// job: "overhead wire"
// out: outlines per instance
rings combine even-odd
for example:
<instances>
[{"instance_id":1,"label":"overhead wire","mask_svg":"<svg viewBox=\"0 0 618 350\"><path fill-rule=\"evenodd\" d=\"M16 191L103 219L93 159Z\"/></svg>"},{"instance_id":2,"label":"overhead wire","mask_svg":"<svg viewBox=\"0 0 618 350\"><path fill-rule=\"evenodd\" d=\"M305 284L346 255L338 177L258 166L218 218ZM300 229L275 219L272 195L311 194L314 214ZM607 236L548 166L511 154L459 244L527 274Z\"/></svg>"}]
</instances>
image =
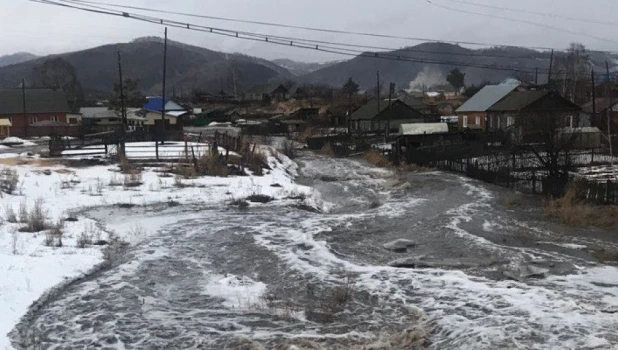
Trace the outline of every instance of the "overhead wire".
<instances>
[{"instance_id":1,"label":"overhead wire","mask_svg":"<svg viewBox=\"0 0 618 350\"><path fill-rule=\"evenodd\" d=\"M167 19L153 17L105 8L98 6L86 5L76 6L73 0L29 0L29 1L51 5L56 5L68 8L86 11L101 14L112 15L150 23L219 35L240 39L256 41L279 45L320 51L328 53L357 57L368 57L398 61L454 66L489 69L531 74L537 73L534 68L527 68L458 62L423 59L401 55L397 55L387 52L363 52L343 47L324 45L315 45L307 43L305 39L271 36L257 33L232 30L199 25ZM561 73L553 70L552 74L559 74ZM540 74L548 74L541 71Z\"/></svg>"},{"instance_id":2,"label":"overhead wire","mask_svg":"<svg viewBox=\"0 0 618 350\"><path fill-rule=\"evenodd\" d=\"M100 5L118 8L130 9L156 13L170 14L198 18L231 22L275 27L310 31L334 34L340 34L381 38L395 39L420 42L438 42L462 45L481 46L513 47L524 48L534 50L561 50L557 48L536 46L521 46L482 42L450 40L438 40L429 38L414 37L355 31L350 31L334 29L302 26L279 23L238 19L216 16L195 14L182 12L165 10L125 5L100 1L84 0L68 0L68 2L86 4Z\"/></svg>"},{"instance_id":3,"label":"overhead wire","mask_svg":"<svg viewBox=\"0 0 618 350\"><path fill-rule=\"evenodd\" d=\"M503 11L507 11L541 16L556 19L560 19L585 23L590 24L604 25L613 26L618 26L618 22L613 22L593 20L583 18L573 17L561 15L554 13L535 11L523 9L519 9L501 6L490 5L467 1L461 0L441 0L446 2L457 3L477 7L486 8Z\"/></svg>"},{"instance_id":4,"label":"overhead wire","mask_svg":"<svg viewBox=\"0 0 618 350\"><path fill-rule=\"evenodd\" d=\"M618 41L611 39L607 38L576 31L571 30L566 28L562 28L549 25L528 20L516 18L508 17L500 15L484 13L462 9L450 7L439 3L440 0L424 0L428 3L439 8L445 9L451 11L482 16L509 21L522 23L540 27L543 28L575 35L583 36L602 41L618 44Z\"/></svg>"}]
</instances>

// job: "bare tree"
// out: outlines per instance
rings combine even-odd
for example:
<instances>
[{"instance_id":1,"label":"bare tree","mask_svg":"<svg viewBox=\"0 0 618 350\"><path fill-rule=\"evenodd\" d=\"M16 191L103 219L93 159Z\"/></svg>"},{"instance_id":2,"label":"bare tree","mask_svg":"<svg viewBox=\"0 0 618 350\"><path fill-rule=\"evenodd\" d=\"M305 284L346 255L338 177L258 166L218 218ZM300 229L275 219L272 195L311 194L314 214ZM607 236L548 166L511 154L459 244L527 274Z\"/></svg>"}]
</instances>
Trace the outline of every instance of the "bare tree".
<instances>
[{"instance_id":1,"label":"bare tree","mask_svg":"<svg viewBox=\"0 0 618 350\"><path fill-rule=\"evenodd\" d=\"M592 67L590 61L589 56L584 45L577 43L572 43L567 51L566 55L556 56L552 71L552 86L566 98L578 104L583 104L589 100L589 93L591 89L591 83L589 77L589 73Z\"/></svg>"},{"instance_id":2,"label":"bare tree","mask_svg":"<svg viewBox=\"0 0 618 350\"><path fill-rule=\"evenodd\" d=\"M512 135L513 144L519 151L533 154L538 162L547 173L546 180L543 187L546 194L553 196L560 196L563 192L568 181L568 176L573 167L572 160L572 151L577 147L577 142L581 135L578 127L579 121L578 114L571 111L548 110L536 112L530 112L522 114L516 119Z\"/></svg>"},{"instance_id":3,"label":"bare tree","mask_svg":"<svg viewBox=\"0 0 618 350\"><path fill-rule=\"evenodd\" d=\"M45 61L41 64L32 68L32 83L34 87L45 88L61 89L65 94L72 110L77 110L83 102L84 96L82 87L77 77L75 69L69 62L62 58L56 57Z\"/></svg>"}]
</instances>

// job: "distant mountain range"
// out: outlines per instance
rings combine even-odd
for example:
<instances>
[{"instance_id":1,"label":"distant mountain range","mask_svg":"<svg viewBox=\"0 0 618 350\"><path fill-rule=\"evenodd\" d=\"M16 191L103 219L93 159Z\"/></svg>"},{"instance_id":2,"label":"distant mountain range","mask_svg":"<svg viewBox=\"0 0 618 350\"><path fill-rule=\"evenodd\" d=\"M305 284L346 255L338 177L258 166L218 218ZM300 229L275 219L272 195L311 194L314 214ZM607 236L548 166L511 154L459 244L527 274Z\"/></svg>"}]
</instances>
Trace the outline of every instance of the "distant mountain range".
<instances>
[{"instance_id":1,"label":"distant mountain range","mask_svg":"<svg viewBox=\"0 0 618 350\"><path fill-rule=\"evenodd\" d=\"M302 76L313 72L317 70L329 67L342 61L333 61L321 63L311 63L299 62L288 59L277 59L272 61L274 63L288 70L292 73L297 76Z\"/></svg>"},{"instance_id":2,"label":"distant mountain range","mask_svg":"<svg viewBox=\"0 0 618 350\"><path fill-rule=\"evenodd\" d=\"M147 94L160 94L162 82L163 42L160 38L139 38L129 43L106 45L86 50L39 58L25 62L0 68L0 87L17 87L22 78L26 78L26 85L30 82L33 69L49 59L60 57L73 65L78 79L87 95L98 94L109 94L118 80L117 52L121 51L124 77L138 80L140 89ZM257 84L290 80L294 76L286 69L266 60L240 54L228 54L171 41L168 44L167 74L167 90L169 94L175 92L179 95L183 93L188 93L196 89L207 91L218 91L222 89L229 92L241 91Z\"/></svg>"},{"instance_id":3,"label":"distant mountain range","mask_svg":"<svg viewBox=\"0 0 618 350\"><path fill-rule=\"evenodd\" d=\"M363 90L376 88L377 80L376 73L380 72L381 80L387 87L389 82L395 83L398 89L413 89L420 90L438 85L448 85L446 78L452 69L457 68L466 73L465 84L499 83L508 78L514 78L528 82L534 82L536 78L535 70L538 70L538 83L543 84L547 82L551 53L522 48L504 47L483 48L474 50L451 44L441 43L425 43L385 53L393 59L389 60L375 58L373 53L365 53L354 58L313 71L301 77L303 81L310 83L324 83L341 87L351 76ZM610 61L610 68L615 69L618 62L618 55L595 51L587 51L589 59L596 71L605 71L605 61ZM565 54L556 52L554 56L554 65L560 59L564 60ZM416 62L404 61L407 56ZM494 69L490 67L501 67L510 69ZM405 59L396 60L397 56ZM441 64L430 63L439 61ZM521 69L527 73L520 73Z\"/></svg>"},{"instance_id":4,"label":"distant mountain range","mask_svg":"<svg viewBox=\"0 0 618 350\"><path fill-rule=\"evenodd\" d=\"M344 61L321 63L304 63L286 59L280 59L272 61L241 54L228 54L177 42L168 42L167 94L188 94L196 90L212 92L240 93L256 85L291 81L341 86L352 77L364 91L376 86L376 72L379 70L383 84L395 83L398 89L420 89L447 84L446 77L452 69L459 68L466 73L465 85L486 83L496 83L510 77L532 81L534 73L524 77L514 71L491 69L498 66L533 72L538 68L540 84L546 82L550 61L550 53L526 49L499 47L474 50L446 43L426 43L386 53L391 57L401 57L405 60L388 60L375 58L373 53L369 53ZM147 94L160 94L161 88L163 43L161 38L147 37L127 43L107 45L86 50L45 57L39 57L26 53L0 57L0 87L17 87L23 77L30 83L33 70L51 58L61 57L73 66L78 79L87 95L109 95L117 78L117 50L122 53L124 77L138 80L140 89ZM600 70L606 60L613 66L618 62L618 56L593 51L588 52L593 65Z\"/></svg>"},{"instance_id":5,"label":"distant mountain range","mask_svg":"<svg viewBox=\"0 0 618 350\"><path fill-rule=\"evenodd\" d=\"M30 53L24 52L21 52L17 53L8 55L0 56L0 67L2 67L20 63L32 60L37 58L39 57L35 55Z\"/></svg>"}]
</instances>

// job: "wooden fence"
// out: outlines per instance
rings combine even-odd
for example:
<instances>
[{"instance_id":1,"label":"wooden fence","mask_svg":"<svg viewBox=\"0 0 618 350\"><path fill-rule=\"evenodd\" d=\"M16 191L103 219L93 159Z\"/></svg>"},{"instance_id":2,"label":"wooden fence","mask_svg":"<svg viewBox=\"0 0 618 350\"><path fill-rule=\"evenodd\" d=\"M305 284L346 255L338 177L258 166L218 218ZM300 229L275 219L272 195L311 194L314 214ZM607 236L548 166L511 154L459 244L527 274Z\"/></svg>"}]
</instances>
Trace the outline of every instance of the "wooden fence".
<instances>
[{"instance_id":1,"label":"wooden fence","mask_svg":"<svg viewBox=\"0 0 618 350\"><path fill-rule=\"evenodd\" d=\"M514 170L508 167L497 168L494 163L482 163L477 160L467 159L463 160L444 160L433 163L436 167L442 170L463 174L468 177L525 193L551 195L563 194L570 184L576 183L576 189L580 198L589 202L600 205L613 204L618 204L618 181L597 182L571 176L551 179L547 178L547 172L541 168L526 171Z\"/></svg>"}]
</instances>

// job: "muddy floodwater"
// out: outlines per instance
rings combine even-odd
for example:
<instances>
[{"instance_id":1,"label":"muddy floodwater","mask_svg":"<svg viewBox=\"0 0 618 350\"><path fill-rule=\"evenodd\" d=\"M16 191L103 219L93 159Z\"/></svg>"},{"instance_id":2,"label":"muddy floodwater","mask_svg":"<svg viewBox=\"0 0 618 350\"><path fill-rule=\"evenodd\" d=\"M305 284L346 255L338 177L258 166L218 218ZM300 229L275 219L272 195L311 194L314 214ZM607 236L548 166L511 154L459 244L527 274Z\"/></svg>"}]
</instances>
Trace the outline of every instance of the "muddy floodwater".
<instances>
[{"instance_id":1,"label":"muddy floodwater","mask_svg":"<svg viewBox=\"0 0 618 350\"><path fill-rule=\"evenodd\" d=\"M539 200L451 174L436 172L396 174L353 159L329 159L307 153L297 160L301 165L301 176L296 180L317 190L323 201L320 210L301 205L279 205L272 203L241 209L234 207L177 207L159 211L144 210L139 215L156 218L172 218L155 233L114 259L111 266L67 287L18 325L16 348L27 349L294 349L388 349L427 347L431 349L611 349L618 341L618 269L598 263L590 252L595 249L618 249L613 233L598 230L568 228L546 218ZM99 220L130 220L131 213L115 209L113 217L104 209L88 213Z\"/></svg>"}]
</instances>

